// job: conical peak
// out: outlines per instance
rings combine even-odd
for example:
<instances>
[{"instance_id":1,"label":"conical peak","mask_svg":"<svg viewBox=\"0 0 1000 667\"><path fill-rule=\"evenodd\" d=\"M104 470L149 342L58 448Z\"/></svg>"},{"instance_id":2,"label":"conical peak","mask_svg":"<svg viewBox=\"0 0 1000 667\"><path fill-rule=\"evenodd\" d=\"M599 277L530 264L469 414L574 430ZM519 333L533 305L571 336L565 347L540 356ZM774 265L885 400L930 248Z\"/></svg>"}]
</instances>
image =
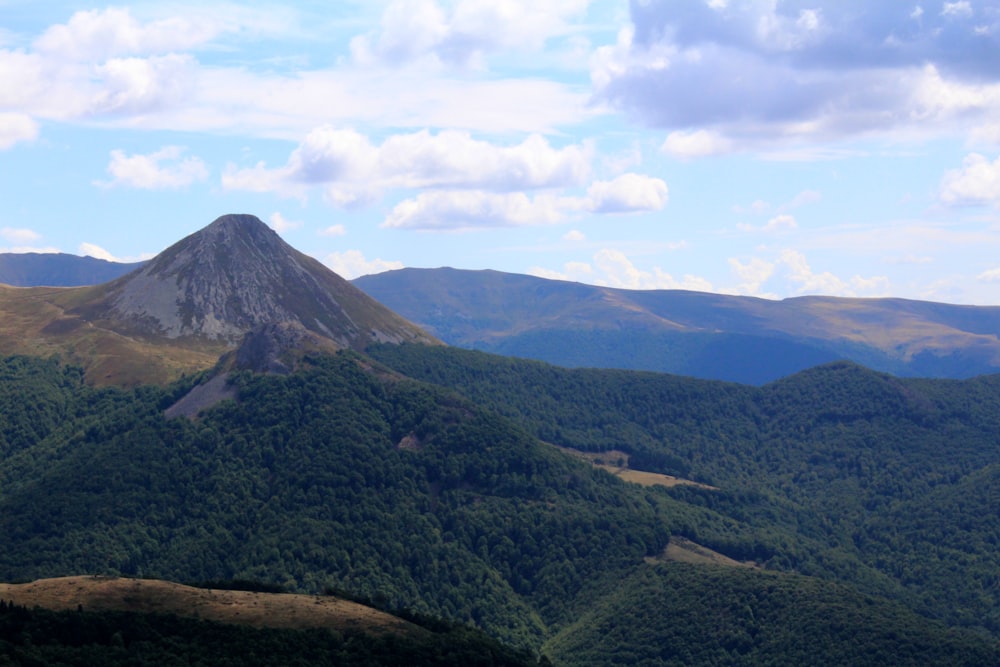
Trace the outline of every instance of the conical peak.
<instances>
[{"instance_id":1,"label":"conical peak","mask_svg":"<svg viewBox=\"0 0 1000 667\"><path fill-rule=\"evenodd\" d=\"M432 342L426 334L371 299L317 261L295 250L258 218L244 213L220 216L208 226L171 246L140 269L114 282L108 297L107 318L130 332L176 338L189 335L237 343L245 333L263 325L292 322L343 347L362 347L374 340Z\"/></svg>"}]
</instances>

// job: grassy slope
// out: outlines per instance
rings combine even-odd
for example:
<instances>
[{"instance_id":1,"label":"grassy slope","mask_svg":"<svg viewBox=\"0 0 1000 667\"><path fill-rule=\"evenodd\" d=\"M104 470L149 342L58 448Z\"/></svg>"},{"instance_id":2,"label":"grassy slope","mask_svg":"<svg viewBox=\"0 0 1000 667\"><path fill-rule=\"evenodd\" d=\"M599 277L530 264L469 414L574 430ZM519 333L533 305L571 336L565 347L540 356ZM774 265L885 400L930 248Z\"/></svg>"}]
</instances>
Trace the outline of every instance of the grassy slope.
<instances>
[{"instance_id":1,"label":"grassy slope","mask_svg":"<svg viewBox=\"0 0 1000 667\"><path fill-rule=\"evenodd\" d=\"M166 613L220 622L275 628L303 628L322 627L344 632L353 631L421 634L424 630L412 623L370 607L332 596L270 593L198 588L160 580L86 576L70 576L17 584L0 583L0 599L30 608L36 606L53 610L73 610L81 607L88 611L121 611L151 613Z\"/></svg>"},{"instance_id":2,"label":"grassy slope","mask_svg":"<svg viewBox=\"0 0 1000 667\"><path fill-rule=\"evenodd\" d=\"M66 312L70 309L92 297L98 288L14 288L0 285L0 354L25 354L43 357L56 356L85 369L88 382L98 385L134 386L142 384L165 384L183 375L211 368L227 347L217 343L143 340L129 337L85 321Z\"/></svg>"}]
</instances>

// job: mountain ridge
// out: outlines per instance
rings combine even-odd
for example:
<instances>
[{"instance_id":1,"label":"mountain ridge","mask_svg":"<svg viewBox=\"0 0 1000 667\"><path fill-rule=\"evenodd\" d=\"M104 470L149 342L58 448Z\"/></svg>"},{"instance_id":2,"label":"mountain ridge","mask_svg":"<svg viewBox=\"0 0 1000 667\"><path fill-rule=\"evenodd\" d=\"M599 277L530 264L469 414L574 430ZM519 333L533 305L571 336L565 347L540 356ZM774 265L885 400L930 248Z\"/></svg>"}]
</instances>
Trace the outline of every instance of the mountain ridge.
<instances>
[{"instance_id":1,"label":"mountain ridge","mask_svg":"<svg viewBox=\"0 0 1000 667\"><path fill-rule=\"evenodd\" d=\"M845 358L896 375L960 378L1000 371L1000 307L956 305L896 298L874 299L816 296L793 297L778 301L759 298L679 290L627 290L492 271L441 269L403 269L357 278L354 284L450 345L535 359L570 367L608 367L665 372L760 385L818 364Z\"/></svg>"}]
</instances>

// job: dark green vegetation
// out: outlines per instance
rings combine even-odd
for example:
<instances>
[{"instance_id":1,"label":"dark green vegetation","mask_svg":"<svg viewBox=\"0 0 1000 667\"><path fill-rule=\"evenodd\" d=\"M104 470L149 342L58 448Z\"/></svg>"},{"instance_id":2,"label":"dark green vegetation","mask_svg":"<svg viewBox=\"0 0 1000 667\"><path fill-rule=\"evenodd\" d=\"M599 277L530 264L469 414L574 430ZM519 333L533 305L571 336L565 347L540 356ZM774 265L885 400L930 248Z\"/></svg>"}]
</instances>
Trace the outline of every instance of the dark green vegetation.
<instances>
[{"instance_id":1,"label":"dark green vegetation","mask_svg":"<svg viewBox=\"0 0 1000 667\"><path fill-rule=\"evenodd\" d=\"M291 376L235 374L239 401L224 401L194 420L165 418L162 412L199 380L192 377L165 388L118 389L85 387L80 371L37 359L11 356L0 367L0 536L0 580L84 573L116 573L188 581L249 580L301 591L345 590L380 603L474 625L514 646L542 651L558 664L879 664L892 654L903 664L992 664L1000 652L997 439L1000 429L1000 378L954 381L900 380L843 363L821 367L762 388L624 371L576 371L448 348L407 345L372 348L376 362L355 352L309 359ZM574 459L543 442L593 451L622 450L645 469L697 479L719 488L641 488ZM659 562L672 533L743 561L754 561L771 571Z\"/></svg>"},{"instance_id":2,"label":"dark green vegetation","mask_svg":"<svg viewBox=\"0 0 1000 667\"><path fill-rule=\"evenodd\" d=\"M359 633L335 633L323 629L301 630L255 628L188 619L170 615L121 612L49 611L0 602L0 665L120 666L151 665L166 667L173 665L217 667L254 665L282 667L323 665L392 666L451 665L457 667L514 667L538 664L528 654L508 649L475 630L455 625L439 625L435 632L417 636L384 635L376 636Z\"/></svg>"},{"instance_id":3,"label":"dark green vegetation","mask_svg":"<svg viewBox=\"0 0 1000 667\"><path fill-rule=\"evenodd\" d=\"M411 321L421 325L447 344L501 354L541 360L564 366L646 370L759 385L826 362L845 359L900 376L963 378L1000 371L1000 308L953 305L897 299L852 299L815 296L775 300L675 290L624 290L490 271L443 269L404 269L358 278L354 284Z\"/></svg>"}]
</instances>

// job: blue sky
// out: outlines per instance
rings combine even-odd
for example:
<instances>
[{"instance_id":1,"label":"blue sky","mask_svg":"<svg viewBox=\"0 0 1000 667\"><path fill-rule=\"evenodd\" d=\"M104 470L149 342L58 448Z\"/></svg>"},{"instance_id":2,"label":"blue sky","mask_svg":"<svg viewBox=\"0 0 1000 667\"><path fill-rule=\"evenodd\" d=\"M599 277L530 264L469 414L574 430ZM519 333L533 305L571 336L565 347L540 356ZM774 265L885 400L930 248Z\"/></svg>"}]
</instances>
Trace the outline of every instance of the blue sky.
<instances>
[{"instance_id":1,"label":"blue sky","mask_svg":"<svg viewBox=\"0 0 1000 667\"><path fill-rule=\"evenodd\" d=\"M349 278L402 266L491 269L635 289L691 289L779 298L808 294L889 297L1000 305L1000 1L740 0L407 0L386 2L194 3L164 1L110 5L0 0L0 252L70 252L126 261L149 257L227 212L255 213L292 244Z\"/></svg>"}]
</instances>

